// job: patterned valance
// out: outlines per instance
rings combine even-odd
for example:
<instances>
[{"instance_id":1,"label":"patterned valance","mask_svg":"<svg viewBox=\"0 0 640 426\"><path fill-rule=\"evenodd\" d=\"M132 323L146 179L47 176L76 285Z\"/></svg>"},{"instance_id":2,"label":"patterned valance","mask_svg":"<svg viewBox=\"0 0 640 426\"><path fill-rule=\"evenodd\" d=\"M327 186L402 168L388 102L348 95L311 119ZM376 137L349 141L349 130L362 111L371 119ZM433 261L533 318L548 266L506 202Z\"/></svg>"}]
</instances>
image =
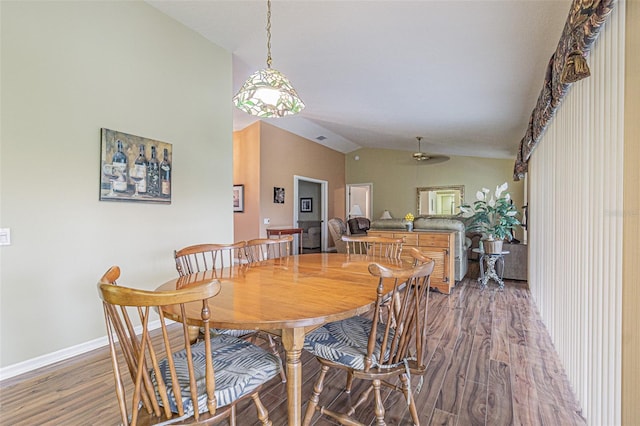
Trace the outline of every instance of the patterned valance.
<instances>
[{"instance_id":1,"label":"patterned valance","mask_svg":"<svg viewBox=\"0 0 640 426\"><path fill-rule=\"evenodd\" d=\"M551 57L546 70L544 84L530 118L525 135L521 140L514 170L514 181L523 178L528 168L528 162L545 129L572 83L589 76L590 72L586 60L592 45L596 39L603 24L610 13L616 0L573 0L569 14L556 50Z\"/></svg>"}]
</instances>

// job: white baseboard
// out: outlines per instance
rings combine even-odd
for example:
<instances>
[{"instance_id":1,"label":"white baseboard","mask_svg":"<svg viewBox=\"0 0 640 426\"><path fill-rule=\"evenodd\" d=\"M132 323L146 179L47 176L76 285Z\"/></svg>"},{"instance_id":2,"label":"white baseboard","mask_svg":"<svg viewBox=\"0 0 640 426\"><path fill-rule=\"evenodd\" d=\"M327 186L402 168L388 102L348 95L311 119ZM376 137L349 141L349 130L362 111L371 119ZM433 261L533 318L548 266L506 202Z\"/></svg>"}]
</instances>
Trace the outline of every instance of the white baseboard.
<instances>
[{"instance_id":1,"label":"white baseboard","mask_svg":"<svg viewBox=\"0 0 640 426\"><path fill-rule=\"evenodd\" d=\"M52 364L61 361L71 358L108 345L108 340L106 335L100 338L44 355L15 364L6 367L0 368L0 381L14 377ZM149 323L149 329L153 330L160 327L160 321L157 320ZM142 330L141 325L135 328L136 333L140 334Z\"/></svg>"}]
</instances>

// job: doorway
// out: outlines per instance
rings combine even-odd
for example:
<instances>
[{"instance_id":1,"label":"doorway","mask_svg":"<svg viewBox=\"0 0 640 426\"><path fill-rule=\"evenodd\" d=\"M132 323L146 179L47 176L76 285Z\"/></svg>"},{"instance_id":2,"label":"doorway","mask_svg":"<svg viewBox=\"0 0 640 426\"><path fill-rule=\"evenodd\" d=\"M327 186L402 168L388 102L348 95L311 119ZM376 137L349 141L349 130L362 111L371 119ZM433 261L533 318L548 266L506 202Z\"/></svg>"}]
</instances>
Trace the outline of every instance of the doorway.
<instances>
[{"instance_id":1,"label":"doorway","mask_svg":"<svg viewBox=\"0 0 640 426\"><path fill-rule=\"evenodd\" d=\"M320 229L320 251L325 252L328 247L328 229L327 225L328 217L328 208L327 204L328 196L328 181L322 180L302 176L294 175L294 195L293 218L294 226L300 226L299 221L319 221Z\"/></svg>"},{"instance_id":2,"label":"doorway","mask_svg":"<svg viewBox=\"0 0 640 426\"><path fill-rule=\"evenodd\" d=\"M345 216L347 220L355 216L362 216L372 220L372 183L364 183L360 184L346 184L346 206L347 210Z\"/></svg>"}]
</instances>

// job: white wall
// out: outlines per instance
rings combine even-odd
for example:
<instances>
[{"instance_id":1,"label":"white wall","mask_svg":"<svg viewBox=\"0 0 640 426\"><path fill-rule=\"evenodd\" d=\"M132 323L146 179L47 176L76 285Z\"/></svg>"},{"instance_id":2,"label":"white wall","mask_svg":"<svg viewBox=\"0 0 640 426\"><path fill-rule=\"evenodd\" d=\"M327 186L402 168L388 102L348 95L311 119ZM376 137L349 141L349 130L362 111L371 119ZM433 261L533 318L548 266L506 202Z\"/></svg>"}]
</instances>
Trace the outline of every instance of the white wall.
<instances>
[{"instance_id":1,"label":"white wall","mask_svg":"<svg viewBox=\"0 0 640 426\"><path fill-rule=\"evenodd\" d=\"M625 146L624 124L625 78L624 60L625 48L625 2L619 2L615 7L589 57L591 76L573 85L531 159L528 178L530 183L529 238L529 284L544 322L548 329L581 405L588 424L597 425L621 425L621 384L625 373L621 368L622 341L621 336L623 274L623 222L625 215L638 217L638 212L624 211L624 193L638 197L638 182L624 181L623 155ZM630 402L637 406L637 389L635 399ZM626 424L635 424L637 418ZM637 273L633 278L637 286ZM639 235L633 237L637 243Z\"/></svg>"},{"instance_id":2,"label":"white wall","mask_svg":"<svg viewBox=\"0 0 640 426\"><path fill-rule=\"evenodd\" d=\"M7 366L105 336L104 319L95 283L111 264L119 264L124 271L120 284L151 289L176 275L171 251L182 246L205 241L228 242L233 240L231 199L232 175L231 55L143 2L102 1L98 2L1 2L1 65L0 226L11 228L12 245L0 247L0 366ZM99 202L100 127L173 143L173 199L171 205Z\"/></svg>"}]
</instances>

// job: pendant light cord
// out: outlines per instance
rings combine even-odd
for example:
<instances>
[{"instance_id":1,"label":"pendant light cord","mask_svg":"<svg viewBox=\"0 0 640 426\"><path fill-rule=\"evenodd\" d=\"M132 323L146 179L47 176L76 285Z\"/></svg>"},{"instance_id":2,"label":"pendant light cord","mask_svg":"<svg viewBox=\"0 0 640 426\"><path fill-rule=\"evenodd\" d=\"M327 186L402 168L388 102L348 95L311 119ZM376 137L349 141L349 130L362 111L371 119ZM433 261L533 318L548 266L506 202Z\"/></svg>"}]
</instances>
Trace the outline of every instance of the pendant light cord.
<instances>
[{"instance_id":1,"label":"pendant light cord","mask_svg":"<svg viewBox=\"0 0 640 426\"><path fill-rule=\"evenodd\" d=\"M271 68L272 59L271 56L271 0L268 0L267 3L268 7L267 16L267 24L266 28L267 32L267 48L268 52L267 59L267 68Z\"/></svg>"}]
</instances>

